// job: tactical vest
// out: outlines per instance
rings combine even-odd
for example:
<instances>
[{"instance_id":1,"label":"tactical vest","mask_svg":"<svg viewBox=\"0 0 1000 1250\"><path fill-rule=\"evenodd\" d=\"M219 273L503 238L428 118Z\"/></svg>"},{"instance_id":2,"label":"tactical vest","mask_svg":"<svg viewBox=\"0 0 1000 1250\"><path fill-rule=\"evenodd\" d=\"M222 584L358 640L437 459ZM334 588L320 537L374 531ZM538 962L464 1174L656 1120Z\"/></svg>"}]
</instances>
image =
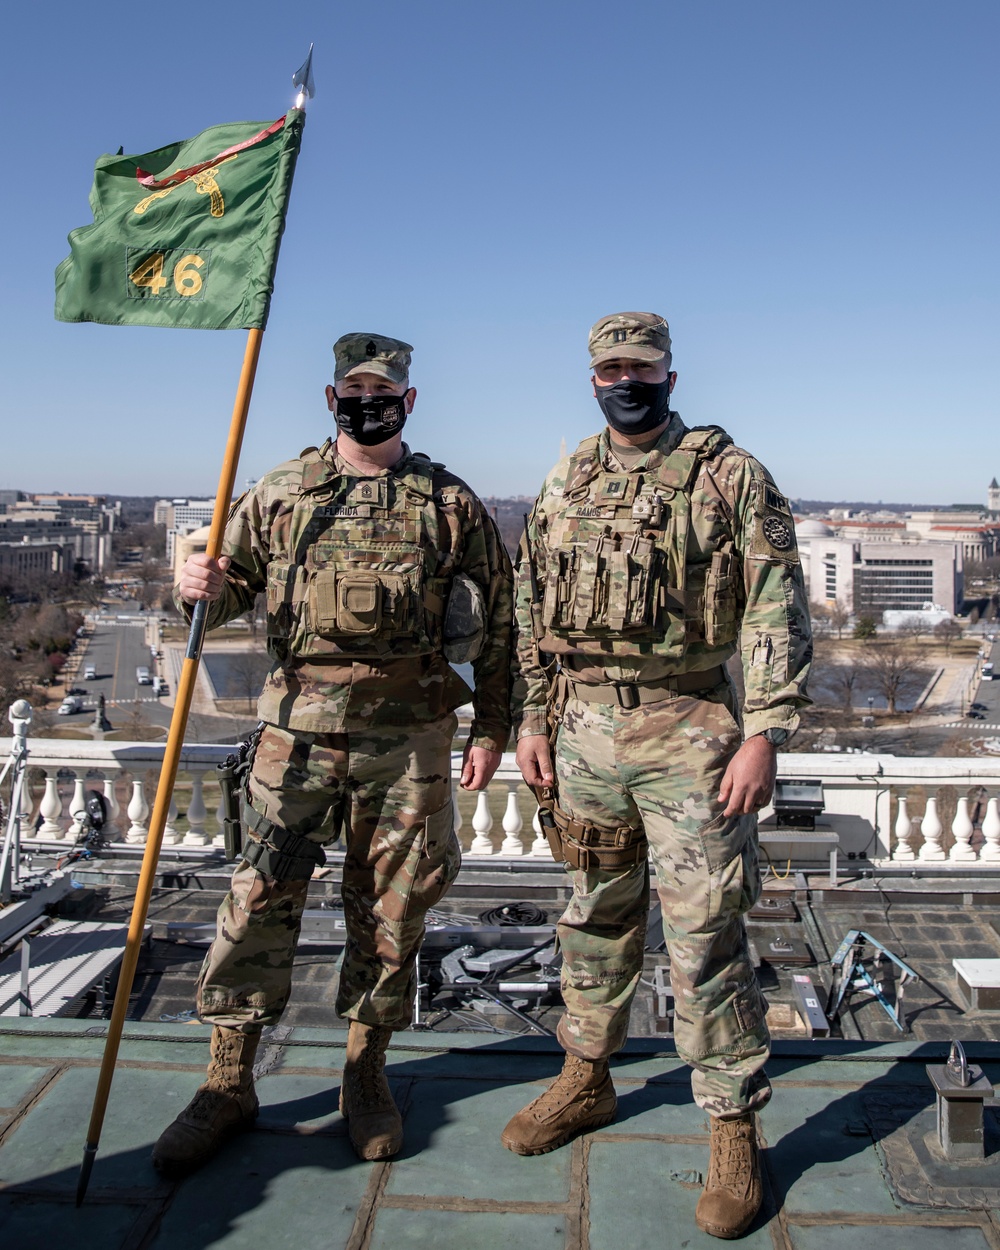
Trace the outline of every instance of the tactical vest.
<instances>
[{"instance_id":1,"label":"tactical vest","mask_svg":"<svg viewBox=\"0 0 1000 1250\"><path fill-rule=\"evenodd\" d=\"M300 486L281 485L290 508L279 509L266 539L271 557L268 567L267 606L269 644L279 655L321 659L336 657L373 660L421 655L441 649L443 618L454 559L460 497L454 488L439 489L435 498L433 475L444 467L419 454L410 454L402 473L369 478L337 473L314 447L301 456L302 473Z\"/></svg>"},{"instance_id":2,"label":"tactical vest","mask_svg":"<svg viewBox=\"0 0 1000 1250\"><path fill-rule=\"evenodd\" d=\"M703 462L733 440L717 426L687 430L676 449L654 467L633 472L611 471L600 462L598 435L583 441L571 457L561 505L547 516L545 583L542 598L542 650L554 653L643 654L679 660L692 642L718 648L735 640L738 626L737 561L731 532L712 552L698 553L689 541L692 515L692 490Z\"/></svg>"}]
</instances>

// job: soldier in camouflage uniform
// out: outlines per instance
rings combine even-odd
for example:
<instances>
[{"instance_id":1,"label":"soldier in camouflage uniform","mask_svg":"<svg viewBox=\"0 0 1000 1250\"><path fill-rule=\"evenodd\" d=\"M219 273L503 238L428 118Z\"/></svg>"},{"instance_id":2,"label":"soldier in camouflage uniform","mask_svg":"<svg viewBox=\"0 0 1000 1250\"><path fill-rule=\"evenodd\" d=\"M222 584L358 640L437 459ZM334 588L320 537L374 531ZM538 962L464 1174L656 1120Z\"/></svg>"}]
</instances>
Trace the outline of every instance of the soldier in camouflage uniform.
<instances>
[{"instance_id":1,"label":"soldier in camouflage uniform","mask_svg":"<svg viewBox=\"0 0 1000 1250\"><path fill-rule=\"evenodd\" d=\"M754 1114L768 1100L766 1007L750 960L743 917L760 892L755 813L769 800L775 776L775 751L797 727L811 652L807 607L789 507L765 469L716 426L688 430L668 404L673 384L668 323L652 313L623 313L599 320L589 335L594 392L609 424L551 471L531 515L516 582L517 643L513 695L518 764L555 819L562 856L572 868L573 897L559 923L566 1010L557 1034L568 1055L560 1078L503 1130L503 1144L521 1154L546 1153L580 1130L609 1123L617 1107L607 1059L626 1042L630 1007L642 971L652 858L670 961L678 1051L693 1068L694 1099L711 1117L711 1166L697 1221L717 1237L738 1237L751 1222L762 1200ZM739 650L746 694L741 710L724 665ZM549 730L557 723L554 802Z\"/></svg>"},{"instance_id":2,"label":"soldier in camouflage uniform","mask_svg":"<svg viewBox=\"0 0 1000 1250\"><path fill-rule=\"evenodd\" d=\"M363 1159L391 1157L402 1145L402 1123L384 1076L384 1055L392 1031L409 1025L425 913L440 900L459 871L460 849L453 828L450 757L458 706L472 699L475 714L463 761L461 786L472 791L487 787L508 739L512 572L496 526L466 483L402 442L401 429L417 394L409 385L410 345L376 334L348 334L335 343L335 383L325 391L340 434L271 471L232 507L220 560L193 554L180 574L175 599L188 615L198 600L209 600L209 628L248 612L258 594L266 592L268 649L273 662L257 707L262 726L248 780L244 819L250 839L218 916L217 936L205 959L198 983L198 1015L214 1025L208 1078L191 1104L159 1138L153 1162L169 1174L187 1171L207 1160L228 1134L251 1125L258 1111L251 1070L261 1028L278 1023L289 996L293 960L310 878L342 831L346 851L342 887L347 935L336 1010L350 1020L341 1101L353 1145ZM449 663L472 661L474 694Z\"/></svg>"}]
</instances>

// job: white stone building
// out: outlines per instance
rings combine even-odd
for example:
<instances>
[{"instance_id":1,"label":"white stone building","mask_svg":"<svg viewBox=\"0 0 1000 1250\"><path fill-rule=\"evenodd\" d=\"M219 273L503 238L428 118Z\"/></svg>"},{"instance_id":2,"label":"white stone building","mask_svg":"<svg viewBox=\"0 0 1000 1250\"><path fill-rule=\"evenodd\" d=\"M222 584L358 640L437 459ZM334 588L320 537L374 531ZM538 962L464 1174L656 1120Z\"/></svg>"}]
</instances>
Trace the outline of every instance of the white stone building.
<instances>
[{"instance_id":1,"label":"white stone building","mask_svg":"<svg viewBox=\"0 0 1000 1250\"><path fill-rule=\"evenodd\" d=\"M172 566L175 558L175 545L178 537L192 533L211 522L215 502L214 498L202 500L183 498L170 500L158 500L154 507L154 523L166 525L166 559Z\"/></svg>"},{"instance_id":2,"label":"white stone building","mask_svg":"<svg viewBox=\"0 0 1000 1250\"><path fill-rule=\"evenodd\" d=\"M887 609L919 611L927 604L939 604L951 615L960 609L963 597L963 550L960 542L925 541L897 530L890 536L882 532L876 537L845 536L821 521L806 519L795 524L809 599L814 602L837 602L854 614L866 613L878 617Z\"/></svg>"}]
</instances>

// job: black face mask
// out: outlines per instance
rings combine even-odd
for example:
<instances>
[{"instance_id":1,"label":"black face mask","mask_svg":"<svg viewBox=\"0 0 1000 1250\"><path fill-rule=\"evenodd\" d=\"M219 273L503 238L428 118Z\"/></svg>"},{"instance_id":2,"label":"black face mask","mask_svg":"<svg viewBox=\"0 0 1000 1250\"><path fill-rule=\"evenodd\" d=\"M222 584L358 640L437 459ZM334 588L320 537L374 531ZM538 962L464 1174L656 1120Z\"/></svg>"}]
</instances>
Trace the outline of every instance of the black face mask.
<instances>
[{"instance_id":1,"label":"black face mask","mask_svg":"<svg viewBox=\"0 0 1000 1250\"><path fill-rule=\"evenodd\" d=\"M354 396L341 397L337 395L335 421L338 429L362 446L374 446L389 440L402 429L406 421L405 396L389 395Z\"/></svg>"},{"instance_id":2,"label":"black face mask","mask_svg":"<svg viewBox=\"0 0 1000 1250\"><path fill-rule=\"evenodd\" d=\"M669 415L670 378L661 382L653 383L632 380L620 381L609 387L595 386L597 400L610 427L619 433L630 435L648 432L666 420Z\"/></svg>"}]
</instances>

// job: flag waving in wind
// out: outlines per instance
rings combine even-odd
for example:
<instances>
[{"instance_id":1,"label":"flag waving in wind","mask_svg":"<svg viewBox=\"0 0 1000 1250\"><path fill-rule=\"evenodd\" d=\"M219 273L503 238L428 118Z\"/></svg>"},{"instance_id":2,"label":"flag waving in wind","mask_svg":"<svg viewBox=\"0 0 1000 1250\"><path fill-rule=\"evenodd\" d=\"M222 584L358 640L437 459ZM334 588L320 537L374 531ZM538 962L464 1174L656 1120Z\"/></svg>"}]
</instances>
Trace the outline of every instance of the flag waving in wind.
<instances>
[{"instance_id":1,"label":"flag waving in wind","mask_svg":"<svg viewBox=\"0 0 1000 1250\"><path fill-rule=\"evenodd\" d=\"M95 223L70 232L71 254L56 269L56 317L63 321L205 329L265 328L281 234L305 117L299 108L272 123L250 122L218 125L192 138L140 156L106 155L97 161L90 201Z\"/></svg>"}]
</instances>

